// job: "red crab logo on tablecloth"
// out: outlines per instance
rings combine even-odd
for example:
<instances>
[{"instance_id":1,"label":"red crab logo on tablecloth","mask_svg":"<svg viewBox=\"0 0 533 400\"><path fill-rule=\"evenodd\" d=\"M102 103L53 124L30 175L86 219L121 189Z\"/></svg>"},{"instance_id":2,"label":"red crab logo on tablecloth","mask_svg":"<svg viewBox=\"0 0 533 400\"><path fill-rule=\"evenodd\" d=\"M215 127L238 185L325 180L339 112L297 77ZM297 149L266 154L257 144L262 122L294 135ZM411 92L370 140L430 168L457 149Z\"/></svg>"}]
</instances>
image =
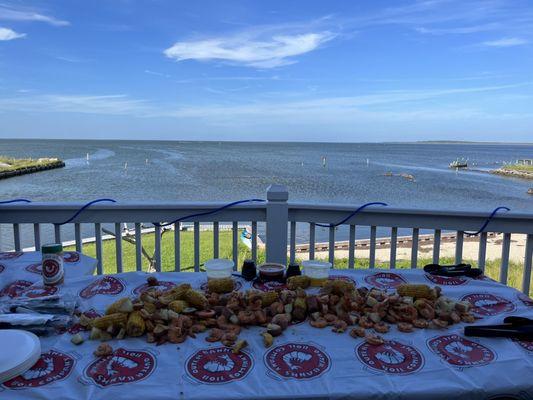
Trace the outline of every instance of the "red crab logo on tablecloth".
<instances>
[{"instance_id":1,"label":"red crab logo on tablecloth","mask_svg":"<svg viewBox=\"0 0 533 400\"><path fill-rule=\"evenodd\" d=\"M451 365L461 367L466 367L486 365L492 362L495 358L495 353L490 349L476 342L464 338L453 334L451 335L445 335L436 337L428 341L428 345L429 349Z\"/></svg>"},{"instance_id":2,"label":"red crab logo on tablecloth","mask_svg":"<svg viewBox=\"0 0 533 400\"><path fill-rule=\"evenodd\" d=\"M158 281L158 285L154 286L151 286L147 283L145 283L136 287L136 288L132 290L132 294L139 296L140 294L149 289L153 289L162 291L173 288L176 284L176 283L168 281Z\"/></svg>"},{"instance_id":3,"label":"red crab logo on tablecloth","mask_svg":"<svg viewBox=\"0 0 533 400\"><path fill-rule=\"evenodd\" d=\"M252 286L256 289L266 292L271 291L279 291L283 290L287 288L286 284L281 282L276 281L272 281L264 282L263 281L259 279L255 279L253 282Z\"/></svg>"},{"instance_id":4,"label":"red crab logo on tablecloth","mask_svg":"<svg viewBox=\"0 0 533 400\"><path fill-rule=\"evenodd\" d=\"M512 302L502 297L486 293L474 293L463 296L461 300L471 303L473 313L481 317L486 316L491 316L514 311L516 307Z\"/></svg>"},{"instance_id":5,"label":"red crab logo on tablecloth","mask_svg":"<svg viewBox=\"0 0 533 400\"><path fill-rule=\"evenodd\" d=\"M84 373L87 378L95 384L101 387L137 382L149 377L155 368L156 360L152 354L146 351L133 350L129 350L122 348L118 348L111 355L97 359L86 367Z\"/></svg>"},{"instance_id":6,"label":"red crab logo on tablecloth","mask_svg":"<svg viewBox=\"0 0 533 400\"><path fill-rule=\"evenodd\" d=\"M23 255L25 253L16 251L14 252L0 252L0 260L9 260L17 258Z\"/></svg>"},{"instance_id":7,"label":"red crab logo on tablecloth","mask_svg":"<svg viewBox=\"0 0 533 400\"><path fill-rule=\"evenodd\" d=\"M202 349L193 354L186 362L186 372L192 379L200 383L213 384L222 384L243 379L249 373L253 366L253 360L246 352L242 351L237 354L233 353L231 348L223 347L216 347L214 348Z\"/></svg>"},{"instance_id":8,"label":"red crab logo on tablecloth","mask_svg":"<svg viewBox=\"0 0 533 400\"><path fill-rule=\"evenodd\" d=\"M239 291L242 288L243 284L239 279L233 279L234 285L234 289L235 291ZM205 291L207 291L208 287L208 283L207 281L203 283L202 283L200 287L200 290Z\"/></svg>"},{"instance_id":9,"label":"red crab logo on tablecloth","mask_svg":"<svg viewBox=\"0 0 533 400\"><path fill-rule=\"evenodd\" d=\"M363 280L370 285L379 289L391 289L396 288L400 285L407 282L403 277L397 274L388 272L382 272L367 276Z\"/></svg>"},{"instance_id":10,"label":"red crab logo on tablecloth","mask_svg":"<svg viewBox=\"0 0 533 400\"><path fill-rule=\"evenodd\" d=\"M43 386L67 378L73 369L75 362L74 358L67 354L50 349L47 353L42 353L38 361L29 370L18 376L8 381L4 382L4 386L11 389L33 388Z\"/></svg>"},{"instance_id":11,"label":"red crab logo on tablecloth","mask_svg":"<svg viewBox=\"0 0 533 400\"><path fill-rule=\"evenodd\" d=\"M25 267L25 270L29 272L41 275L42 273L42 264L40 263L32 263L34 264L29 264L29 265Z\"/></svg>"},{"instance_id":12,"label":"red crab logo on tablecloth","mask_svg":"<svg viewBox=\"0 0 533 400\"><path fill-rule=\"evenodd\" d=\"M63 258L64 262L69 263L75 263L79 261L80 260L80 256L78 252L67 251L63 253Z\"/></svg>"},{"instance_id":13,"label":"red crab logo on tablecloth","mask_svg":"<svg viewBox=\"0 0 533 400\"><path fill-rule=\"evenodd\" d=\"M69 328L68 331L71 334L75 334L80 332L83 331L89 330L89 328L83 326L78 323L76 323ZM97 312L93 309L91 309L81 313L84 315L89 318L96 318L102 316L101 314Z\"/></svg>"},{"instance_id":14,"label":"red crab logo on tablecloth","mask_svg":"<svg viewBox=\"0 0 533 400\"><path fill-rule=\"evenodd\" d=\"M124 291L125 287L122 281L114 277L106 276L101 278L97 279L91 283L79 292L79 296L85 299L91 298L98 294L109 295L115 295L119 294Z\"/></svg>"},{"instance_id":15,"label":"red crab logo on tablecloth","mask_svg":"<svg viewBox=\"0 0 533 400\"><path fill-rule=\"evenodd\" d=\"M7 296L11 298L19 297L24 291L25 290L30 287L33 283L28 281L22 280L17 280L5 286L4 286L2 290L0 290L0 297L5 296Z\"/></svg>"},{"instance_id":16,"label":"red crab logo on tablecloth","mask_svg":"<svg viewBox=\"0 0 533 400\"><path fill-rule=\"evenodd\" d=\"M370 368L377 371L393 374L408 374L416 372L423 366L424 362L422 354L415 348L409 345L406 345L396 341L387 341L381 345L372 345L367 343L363 343L356 348L356 354L362 363L366 365Z\"/></svg>"},{"instance_id":17,"label":"red crab logo on tablecloth","mask_svg":"<svg viewBox=\"0 0 533 400\"><path fill-rule=\"evenodd\" d=\"M20 295L21 297L34 298L49 296L54 294L58 292L59 288L58 286L48 286L36 285L32 285L32 286L24 290Z\"/></svg>"},{"instance_id":18,"label":"red crab logo on tablecloth","mask_svg":"<svg viewBox=\"0 0 533 400\"><path fill-rule=\"evenodd\" d=\"M523 293L519 293L518 295L518 299L526 306L531 307L533 307L533 299L529 297Z\"/></svg>"},{"instance_id":19,"label":"red crab logo on tablecloth","mask_svg":"<svg viewBox=\"0 0 533 400\"><path fill-rule=\"evenodd\" d=\"M314 345L302 343L290 343L278 346L268 351L265 355L264 361L268 369L283 378L302 380L311 379L318 377L328 370L331 364L329 356L324 352Z\"/></svg>"},{"instance_id":20,"label":"red crab logo on tablecloth","mask_svg":"<svg viewBox=\"0 0 533 400\"><path fill-rule=\"evenodd\" d=\"M528 352L533 353L533 340L527 340L513 339L513 341Z\"/></svg>"},{"instance_id":21,"label":"red crab logo on tablecloth","mask_svg":"<svg viewBox=\"0 0 533 400\"><path fill-rule=\"evenodd\" d=\"M468 282L468 279L467 279L463 277L452 277L440 276L429 274L425 274L426 279L435 284L443 286L451 286L462 285Z\"/></svg>"}]
</instances>

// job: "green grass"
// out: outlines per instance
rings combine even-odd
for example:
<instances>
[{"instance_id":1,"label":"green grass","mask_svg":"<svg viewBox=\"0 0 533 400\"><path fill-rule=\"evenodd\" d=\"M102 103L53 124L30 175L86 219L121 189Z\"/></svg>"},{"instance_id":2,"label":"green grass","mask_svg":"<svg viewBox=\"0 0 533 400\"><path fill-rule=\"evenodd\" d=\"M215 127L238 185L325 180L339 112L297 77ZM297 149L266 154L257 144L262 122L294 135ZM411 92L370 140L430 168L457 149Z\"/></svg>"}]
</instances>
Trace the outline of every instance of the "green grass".
<instances>
[{"instance_id":1,"label":"green grass","mask_svg":"<svg viewBox=\"0 0 533 400\"><path fill-rule=\"evenodd\" d=\"M0 172L15 170L36 166L42 166L52 164L59 162L57 160L51 161L53 160L38 162L38 160L29 158L27 159L19 159L11 158L3 156L0 156L0 164L8 164L9 166L0 166Z\"/></svg>"},{"instance_id":2,"label":"green grass","mask_svg":"<svg viewBox=\"0 0 533 400\"><path fill-rule=\"evenodd\" d=\"M533 165L524 165L514 164L512 165L505 165L500 169L505 170L521 171L526 172L533 172Z\"/></svg>"},{"instance_id":3,"label":"green grass","mask_svg":"<svg viewBox=\"0 0 533 400\"><path fill-rule=\"evenodd\" d=\"M194 243L193 232L183 230L180 234L180 264L182 270L193 270L194 264ZM175 267L174 242L174 233L168 230L163 236L161 244L162 271L173 271ZM116 273L116 267L115 240L107 240L103 242L103 268L105 273ZM202 264L207 260L213 258L213 231L202 231L200 234L200 263ZM129 242L122 241L123 257L123 272L135 271L136 265L135 246ZM220 231L219 238L219 258L232 259L232 231ZM142 243L144 248L151 257L154 252L154 234L146 234L142 236ZM243 244L239 241L239 260L238 265L242 265L244 259L251 258L251 251ZM96 251L95 244L86 244L83 248L84 254L92 257L96 257ZM147 269L149 265L149 261L143 255L143 270ZM258 255L259 262L264 262L264 252ZM71 247L66 250L73 250L75 247Z\"/></svg>"},{"instance_id":4,"label":"green grass","mask_svg":"<svg viewBox=\"0 0 533 400\"><path fill-rule=\"evenodd\" d=\"M180 257L182 270L192 271L194 263L193 232L183 231L180 236L181 242L181 250ZM169 231L162 236L162 271L174 271L174 234ZM109 274L116 273L115 240L105 240L103 244L103 266L104 272ZM200 263L203 264L207 260L213 257L213 231L208 231L200 232ZM510 261L508 272L508 285L520 290L522 285L523 264ZM220 258L232 259L232 231L221 231L219 237ZM135 270L135 245L123 241L123 268L124 272ZM486 275L499 281L500 266L501 260L487 260L485 270ZM145 234L142 239L142 243L148 254L152 255L154 250L154 234ZM245 258L251 258L251 251L239 241L239 269ZM84 253L92 257L96 256L95 244L86 244L83 249ZM348 265L348 258L335 259L335 268L346 269ZM356 259L355 268L364 269L369 267L369 259ZM397 260L397 269L405 269L410 268L410 260ZM418 258L418 267L432 263L431 258ZM258 263L264 262L265 258L264 250L258 248ZM453 258L441 258L441 264L454 264ZM147 270L149 263L147 259L143 256L143 270ZM377 268L389 268L389 263L378 263ZM477 266L477 260L464 260L464 262ZM529 295L533 295L533 285ZM71 246L68 250L75 250Z\"/></svg>"}]
</instances>

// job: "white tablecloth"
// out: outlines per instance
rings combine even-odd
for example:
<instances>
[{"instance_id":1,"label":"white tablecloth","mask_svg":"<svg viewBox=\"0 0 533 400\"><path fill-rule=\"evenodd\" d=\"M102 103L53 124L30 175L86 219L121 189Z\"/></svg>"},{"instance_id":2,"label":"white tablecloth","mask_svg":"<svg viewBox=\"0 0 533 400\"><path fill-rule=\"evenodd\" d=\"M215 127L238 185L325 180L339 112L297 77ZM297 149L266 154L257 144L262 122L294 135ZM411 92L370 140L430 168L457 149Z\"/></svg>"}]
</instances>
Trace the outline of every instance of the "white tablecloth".
<instances>
[{"instance_id":1,"label":"white tablecloth","mask_svg":"<svg viewBox=\"0 0 533 400\"><path fill-rule=\"evenodd\" d=\"M146 343L144 338L109 341L115 351L112 357L97 359L92 354L99 342L88 341L78 347L70 343L70 333L42 339L43 354L39 362L27 373L0 386L0 399L117 399L121 398L168 399L332 398L415 399L449 399L453 398L488 399L500 396L522 399L533 399L533 342L519 342L504 338L466 338L462 335L464 323L445 330L417 330L413 333L400 333L394 325L384 337L387 341L383 346L368 346L362 339L334 333L328 328L315 330L305 322L288 328L268 350L264 348L259 328L244 329L239 337L248 340L249 346L237 356L219 343L209 343L204 340L206 333L179 345L169 344L158 346ZM490 280L453 279L437 278L446 296L472 301L483 324L500 323L507 314L533 317L533 301L515 290ZM110 276L95 276L69 279L61 290L79 295L84 310L93 315L101 313L109 303L122 296L131 296L143 289L146 277L145 273L127 273ZM435 284L421 270L342 270L333 273L356 281L358 286L392 287L402 282ZM206 281L205 273L161 273L156 276L165 285L188 282L198 289ZM241 290L250 289L250 283L239 280Z\"/></svg>"}]
</instances>

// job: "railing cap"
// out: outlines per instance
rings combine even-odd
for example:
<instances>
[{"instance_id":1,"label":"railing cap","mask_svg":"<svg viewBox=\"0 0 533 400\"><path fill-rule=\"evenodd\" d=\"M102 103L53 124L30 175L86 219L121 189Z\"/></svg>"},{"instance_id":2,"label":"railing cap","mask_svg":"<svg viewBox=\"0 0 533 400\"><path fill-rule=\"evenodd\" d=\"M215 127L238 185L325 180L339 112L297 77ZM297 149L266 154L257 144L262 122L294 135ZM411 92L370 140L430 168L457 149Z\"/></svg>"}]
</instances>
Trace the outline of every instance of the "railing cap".
<instances>
[{"instance_id":1,"label":"railing cap","mask_svg":"<svg viewBox=\"0 0 533 400\"><path fill-rule=\"evenodd\" d=\"M289 196L287 188L283 185L275 184L273 184L268 187L267 192L267 199L270 201L276 201L280 202L287 201Z\"/></svg>"}]
</instances>

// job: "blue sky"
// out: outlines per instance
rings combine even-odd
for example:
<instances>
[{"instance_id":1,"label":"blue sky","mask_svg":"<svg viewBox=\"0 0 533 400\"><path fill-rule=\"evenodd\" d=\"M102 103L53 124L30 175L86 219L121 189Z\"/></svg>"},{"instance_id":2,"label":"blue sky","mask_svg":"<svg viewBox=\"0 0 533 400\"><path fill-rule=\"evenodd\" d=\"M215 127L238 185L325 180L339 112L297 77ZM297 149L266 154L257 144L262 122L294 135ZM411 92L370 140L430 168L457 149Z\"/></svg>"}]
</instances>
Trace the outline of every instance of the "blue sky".
<instances>
[{"instance_id":1,"label":"blue sky","mask_svg":"<svg viewBox=\"0 0 533 400\"><path fill-rule=\"evenodd\" d=\"M30 1L0 0L0 137L21 137L119 139L352 141L469 140L533 142L533 0L495 0L251 1L76 0Z\"/></svg>"}]
</instances>

